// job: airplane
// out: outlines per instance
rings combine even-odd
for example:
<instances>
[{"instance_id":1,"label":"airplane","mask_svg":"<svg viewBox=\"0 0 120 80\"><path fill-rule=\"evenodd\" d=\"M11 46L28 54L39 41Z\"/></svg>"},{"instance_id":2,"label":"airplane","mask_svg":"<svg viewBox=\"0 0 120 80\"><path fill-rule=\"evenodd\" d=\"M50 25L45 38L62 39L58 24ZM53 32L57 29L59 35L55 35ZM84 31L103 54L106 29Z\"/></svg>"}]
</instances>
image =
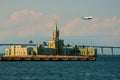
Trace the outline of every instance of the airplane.
<instances>
[{"instance_id":1,"label":"airplane","mask_svg":"<svg viewBox=\"0 0 120 80\"><path fill-rule=\"evenodd\" d=\"M86 17L82 17L82 19L87 20L93 19L92 18L92 16L88 16Z\"/></svg>"}]
</instances>

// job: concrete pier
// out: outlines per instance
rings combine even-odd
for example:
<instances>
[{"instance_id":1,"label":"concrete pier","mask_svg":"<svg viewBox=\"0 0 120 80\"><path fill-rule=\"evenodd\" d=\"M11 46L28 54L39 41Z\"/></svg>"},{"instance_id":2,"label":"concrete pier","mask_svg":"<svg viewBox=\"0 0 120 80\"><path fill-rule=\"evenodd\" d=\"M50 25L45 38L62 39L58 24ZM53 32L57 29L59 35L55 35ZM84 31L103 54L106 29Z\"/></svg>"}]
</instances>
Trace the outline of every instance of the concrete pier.
<instances>
[{"instance_id":1,"label":"concrete pier","mask_svg":"<svg viewBox=\"0 0 120 80\"><path fill-rule=\"evenodd\" d=\"M110 48L110 55L113 55L113 48Z\"/></svg>"},{"instance_id":2,"label":"concrete pier","mask_svg":"<svg viewBox=\"0 0 120 80\"><path fill-rule=\"evenodd\" d=\"M50 55L37 55L35 56L2 56L0 57L0 61L95 61L96 59L96 57L92 57L78 56L59 56L55 55L57 56L52 55L48 56Z\"/></svg>"}]
</instances>

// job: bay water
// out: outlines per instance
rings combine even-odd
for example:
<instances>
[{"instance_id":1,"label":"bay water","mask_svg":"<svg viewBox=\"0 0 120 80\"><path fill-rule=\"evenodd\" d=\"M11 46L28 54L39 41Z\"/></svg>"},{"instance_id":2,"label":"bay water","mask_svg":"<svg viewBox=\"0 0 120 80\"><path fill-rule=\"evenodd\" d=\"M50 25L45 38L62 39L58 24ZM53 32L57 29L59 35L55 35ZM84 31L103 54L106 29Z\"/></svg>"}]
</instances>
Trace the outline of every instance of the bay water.
<instances>
[{"instance_id":1,"label":"bay water","mask_svg":"<svg viewBox=\"0 0 120 80\"><path fill-rule=\"evenodd\" d=\"M0 80L120 80L120 56L98 56L96 61L0 61Z\"/></svg>"}]
</instances>

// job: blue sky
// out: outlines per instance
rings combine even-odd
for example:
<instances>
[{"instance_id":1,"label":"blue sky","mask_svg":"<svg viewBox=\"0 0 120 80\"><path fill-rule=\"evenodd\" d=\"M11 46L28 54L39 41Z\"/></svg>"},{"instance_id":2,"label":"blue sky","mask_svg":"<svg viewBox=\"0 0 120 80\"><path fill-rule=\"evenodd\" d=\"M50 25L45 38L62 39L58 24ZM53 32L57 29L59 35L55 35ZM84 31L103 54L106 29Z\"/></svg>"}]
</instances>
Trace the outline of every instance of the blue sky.
<instances>
[{"instance_id":1,"label":"blue sky","mask_svg":"<svg viewBox=\"0 0 120 80\"><path fill-rule=\"evenodd\" d=\"M29 41L29 40L33 40L36 44L43 41L47 41L52 39L52 30L55 23L55 20L57 20L58 26L60 30L60 37L65 40L65 44L69 43L72 44L82 44L89 45L92 41L94 45L101 45L116 46L120 46L120 9L119 11L120 5L119 6L120 0L11 0L1 0L0 3L0 43L25 43ZM82 16L93 16L93 20L86 21L81 19Z\"/></svg>"}]
</instances>

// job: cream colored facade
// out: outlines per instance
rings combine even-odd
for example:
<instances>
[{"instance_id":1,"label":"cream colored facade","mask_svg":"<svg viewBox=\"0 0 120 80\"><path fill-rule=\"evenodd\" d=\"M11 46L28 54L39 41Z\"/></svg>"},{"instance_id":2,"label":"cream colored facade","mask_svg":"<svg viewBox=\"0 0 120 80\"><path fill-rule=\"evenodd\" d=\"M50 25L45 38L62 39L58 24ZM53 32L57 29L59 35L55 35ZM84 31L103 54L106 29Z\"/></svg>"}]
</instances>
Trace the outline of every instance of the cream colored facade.
<instances>
[{"instance_id":1,"label":"cream colored facade","mask_svg":"<svg viewBox=\"0 0 120 80\"><path fill-rule=\"evenodd\" d=\"M18 45L14 45L16 46L11 46L10 48L5 50L5 56L27 56L28 55L33 51L32 48L27 48L26 46Z\"/></svg>"},{"instance_id":2,"label":"cream colored facade","mask_svg":"<svg viewBox=\"0 0 120 80\"><path fill-rule=\"evenodd\" d=\"M89 48L81 48L79 49L80 53L78 53L82 56L95 56L95 55L97 51L95 48L91 47Z\"/></svg>"},{"instance_id":3,"label":"cream colored facade","mask_svg":"<svg viewBox=\"0 0 120 80\"><path fill-rule=\"evenodd\" d=\"M55 48L55 41L54 40L50 40L48 43L48 47L51 48Z\"/></svg>"},{"instance_id":4,"label":"cream colored facade","mask_svg":"<svg viewBox=\"0 0 120 80\"><path fill-rule=\"evenodd\" d=\"M79 54L83 56L87 56L87 48L81 48L79 49L80 53Z\"/></svg>"}]
</instances>

